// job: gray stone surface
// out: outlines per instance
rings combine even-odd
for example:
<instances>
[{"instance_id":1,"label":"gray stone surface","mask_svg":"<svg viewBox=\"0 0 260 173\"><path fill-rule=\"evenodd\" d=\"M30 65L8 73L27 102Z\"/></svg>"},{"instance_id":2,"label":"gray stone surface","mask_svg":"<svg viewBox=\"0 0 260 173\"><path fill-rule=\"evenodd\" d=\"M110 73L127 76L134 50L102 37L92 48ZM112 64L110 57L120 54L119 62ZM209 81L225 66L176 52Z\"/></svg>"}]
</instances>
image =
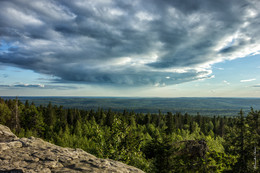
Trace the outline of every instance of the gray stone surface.
<instances>
[{"instance_id":1,"label":"gray stone surface","mask_svg":"<svg viewBox=\"0 0 260 173\"><path fill-rule=\"evenodd\" d=\"M0 142L3 142L14 141L12 140L17 139L16 135L14 135L8 127L1 125L0 126Z\"/></svg>"},{"instance_id":2,"label":"gray stone surface","mask_svg":"<svg viewBox=\"0 0 260 173\"><path fill-rule=\"evenodd\" d=\"M32 137L30 138L18 138L12 133L8 127L0 125L0 172L6 171L15 173L26 172L35 173L33 172L52 173L50 172L59 173L59 172L66 173L89 172L111 173L113 172L122 173L129 173L131 172L142 173L143 171L131 166L113 160L107 159L101 159L94 156L80 149L63 148L50 143L46 142L41 139Z\"/></svg>"}]
</instances>

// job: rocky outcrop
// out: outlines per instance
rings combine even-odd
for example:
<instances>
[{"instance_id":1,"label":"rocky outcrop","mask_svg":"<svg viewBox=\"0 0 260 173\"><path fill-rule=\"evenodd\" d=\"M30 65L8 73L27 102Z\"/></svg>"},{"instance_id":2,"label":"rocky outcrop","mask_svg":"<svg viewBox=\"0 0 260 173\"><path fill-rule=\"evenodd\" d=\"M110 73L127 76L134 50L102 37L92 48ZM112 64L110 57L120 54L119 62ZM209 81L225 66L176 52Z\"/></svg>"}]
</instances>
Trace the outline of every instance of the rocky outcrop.
<instances>
[{"instance_id":1,"label":"rocky outcrop","mask_svg":"<svg viewBox=\"0 0 260 173\"><path fill-rule=\"evenodd\" d=\"M60 172L64 173L89 172L108 172L131 172L142 173L143 171L131 166L129 166L120 162L108 159L100 159L80 149L63 148L50 143L46 142L41 139L32 137L28 138L18 138L12 133L8 127L0 125L0 172L10 172L14 173L27 172L33 173L34 172L38 172L47 173L52 172L56 173Z\"/></svg>"},{"instance_id":2,"label":"rocky outcrop","mask_svg":"<svg viewBox=\"0 0 260 173\"><path fill-rule=\"evenodd\" d=\"M186 143L186 145L184 149L185 152L183 152L187 155L189 155L195 158L197 157L204 158L209 149L208 148L207 144L205 140L188 140L184 142Z\"/></svg>"}]
</instances>

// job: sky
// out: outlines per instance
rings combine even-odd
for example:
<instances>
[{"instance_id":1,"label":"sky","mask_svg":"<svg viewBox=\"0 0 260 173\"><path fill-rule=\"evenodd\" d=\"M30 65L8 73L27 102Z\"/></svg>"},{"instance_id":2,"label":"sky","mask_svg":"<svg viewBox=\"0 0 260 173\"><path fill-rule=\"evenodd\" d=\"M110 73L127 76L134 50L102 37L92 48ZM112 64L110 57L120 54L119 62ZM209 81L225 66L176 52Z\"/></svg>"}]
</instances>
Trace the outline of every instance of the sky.
<instances>
[{"instance_id":1,"label":"sky","mask_svg":"<svg viewBox=\"0 0 260 173\"><path fill-rule=\"evenodd\" d=\"M153 0L81 0L0 0L0 96L96 96L133 97L260 97L260 0L254 0Z\"/></svg>"}]
</instances>

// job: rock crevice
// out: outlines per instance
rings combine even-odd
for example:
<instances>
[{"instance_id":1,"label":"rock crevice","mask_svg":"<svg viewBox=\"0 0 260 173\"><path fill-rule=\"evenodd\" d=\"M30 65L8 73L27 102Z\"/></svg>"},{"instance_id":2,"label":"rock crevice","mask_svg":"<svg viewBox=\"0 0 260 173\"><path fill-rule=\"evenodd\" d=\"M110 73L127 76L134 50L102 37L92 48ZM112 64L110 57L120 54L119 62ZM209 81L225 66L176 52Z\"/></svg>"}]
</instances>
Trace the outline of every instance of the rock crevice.
<instances>
[{"instance_id":1,"label":"rock crevice","mask_svg":"<svg viewBox=\"0 0 260 173\"><path fill-rule=\"evenodd\" d=\"M28 138L18 138L12 133L8 127L0 125L0 172L11 172L13 173L30 172L30 173L37 172L49 173L52 172L56 173L60 172L64 173L66 172L70 173L85 172L106 172L131 173L129 172L143 173L143 171L131 166L124 164L120 162L108 159L101 159L94 156L80 149L65 148L57 146L48 142L46 142L41 139L32 137Z\"/></svg>"}]
</instances>

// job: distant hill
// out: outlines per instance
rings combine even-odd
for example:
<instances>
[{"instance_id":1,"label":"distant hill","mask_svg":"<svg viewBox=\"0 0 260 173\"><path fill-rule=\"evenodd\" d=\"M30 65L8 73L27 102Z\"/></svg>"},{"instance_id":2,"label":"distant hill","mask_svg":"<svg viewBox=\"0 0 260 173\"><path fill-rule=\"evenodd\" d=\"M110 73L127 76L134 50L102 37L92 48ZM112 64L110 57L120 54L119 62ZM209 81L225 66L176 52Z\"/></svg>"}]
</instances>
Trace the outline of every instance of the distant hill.
<instances>
[{"instance_id":1,"label":"distant hill","mask_svg":"<svg viewBox=\"0 0 260 173\"><path fill-rule=\"evenodd\" d=\"M46 105L50 102L54 105L61 105L67 108L94 109L102 108L105 109L111 109L115 111L122 111L125 109L129 111L142 112L158 113L159 110L164 113L169 112L180 112L182 113L197 114L198 111L201 115L207 115L236 116L240 109L242 109L246 112L248 112L252 106L255 109L260 109L260 98L146 98L124 97L19 97L19 101L20 100L24 102L27 100L36 104L34 105ZM12 99L16 97L1 97L7 99Z\"/></svg>"}]
</instances>

